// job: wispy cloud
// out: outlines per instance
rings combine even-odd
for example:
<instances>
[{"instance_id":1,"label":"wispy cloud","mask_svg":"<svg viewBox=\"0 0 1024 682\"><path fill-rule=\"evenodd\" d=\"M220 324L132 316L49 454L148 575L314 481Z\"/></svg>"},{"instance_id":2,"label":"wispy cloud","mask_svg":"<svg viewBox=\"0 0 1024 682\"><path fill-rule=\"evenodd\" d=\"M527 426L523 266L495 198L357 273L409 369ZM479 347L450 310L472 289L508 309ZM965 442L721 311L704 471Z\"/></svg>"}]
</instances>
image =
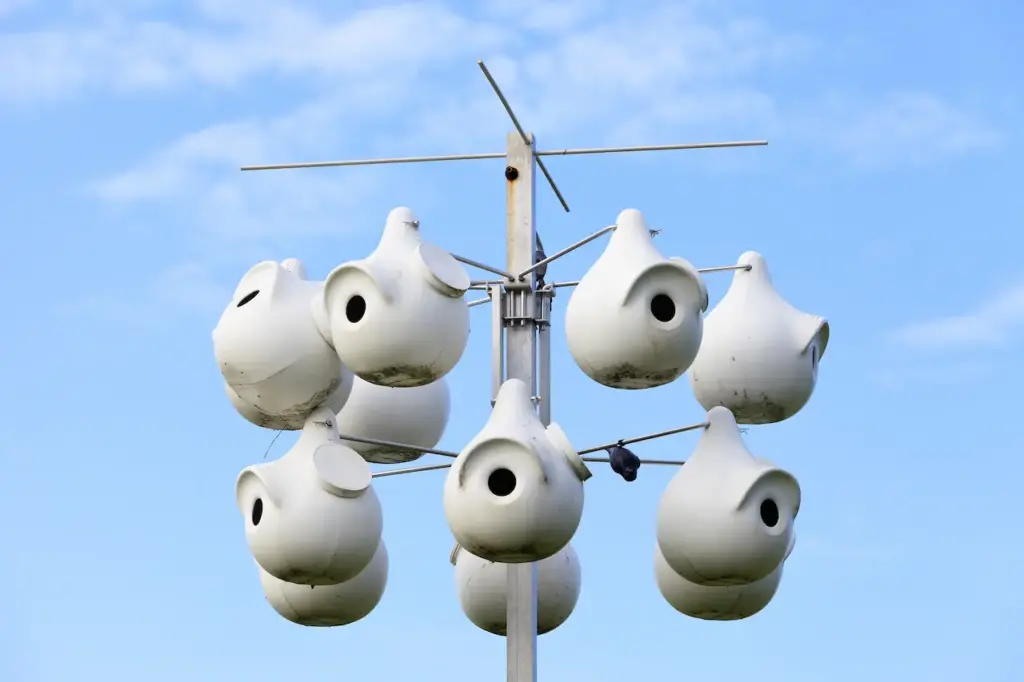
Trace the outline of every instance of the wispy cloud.
<instances>
[{"instance_id":1,"label":"wispy cloud","mask_svg":"<svg viewBox=\"0 0 1024 682\"><path fill-rule=\"evenodd\" d=\"M801 122L808 132L847 157L857 166L872 169L899 163L922 163L942 157L958 155L994 147L1000 140L999 133L977 117L959 109L929 93L919 92L898 92L889 94L873 103L859 105L845 97L830 96L824 99L820 109Z\"/></svg>"},{"instance_id":2,"label":"wispy cloud","mask_svg":"<svg viewBox=\"0 0 1024 682\"><path fill-rule=\"evenodd\" d=\"M275 119L230 121L183 136L134 167L94 185L98 197L121 205L158 200L187 201L203 215L214 215L219 230L251 235L253 213L231 209L266 196L264 183L289 182L288 193L308 205L321 198L333 214L336 209L313 175L275 180L227 177L239 163L318 157L342 131L361 131L348 139L368 151L386 147L394 153L472 149L491 141L503 123L501 108L471 66L438 81L435 70L483 54L519 113L544 144L610 144L649 140L668 130L686 129L688 137L759 137L777 131L847 156L857 165L872 166L960 153L990 146L997 137L978 120L923 92L897 94L868 105L833 96L782 110L774 97L757 86L759 75L809 54L812 42L749 17L708 18L698 3L642 4L626 12L576 0L544 3L540 13L521 12L506 0L488 0L474 19L435 3L416 2L373 8L345 16L326 15L293 3L252 6L239 0L204 0L197 5L201 22L196 28L133 17L109 20L82 33L64 32L64 49L28 48L17 52L54 73L54 86L66 95L77 87L168 88L188 81L228 86L256 74L274 72L300 76L318 92L298 110ZM102 45L118 54L95 54L83 45ZM125 31L130 37L92 35L89 31ZM24 38L31 41L59 40L48 33ZM306 212L303 223L310 226L324 222ZM49 79L27 79L45 89ZM49 60L59 61L68 68L46 67ZM18 68L0 71L17 80ZM285 204L271 214L292 214Z\"/></svg>"},{"instance_id":3,"label":"wispy cloud","mask_svg":"<svg viewBox=\"0 0 1024 682\"><path fill-rule=\"evenodd\" d=\"M90 183L88 192L116 210L159 209L174 229L188 228L237 244L345 229L338 221L380 190L376 169L338 175L312 172L241 174L241 164L320 159L332 147L363 156L489 150L508 122L471 61L483 55L524 120L545 146L639 143L677 137L685 129L687 139L756 138L780 133L819 152L840 154L867 168L989 147L996 135L969 114L927 93L904 93L870 101L806 92L783 100L762 86L771 76L796 65L822 47L810 39L749 16L729 15L699 2L619 4L597 0L528 0L531 12L508 0L487 0L464 11L434 0L395 4L367 3L345 12L296 0L197 0L186 5L159 0L73 0L73 10L61 23L7 37L0 45L0 101L40 104L93 92L160 93L174 101L198 87L232 93L273 76L284 76L306 100L282 114L256 108L253 115L182 133L130 167Z\"/></svg>"},{"instance_id":4,"label":"wispy cloud","mask_svg":"<svg viewBox=\"0 0 1024 682\"><path fill-rule=\"evenodd\" d=\"M196 317L213 322L230 299L232 288L220 280L203 263L185 262L176 264L160 272L148 285L129 294L121 290L89 294L84 297L70 301L56 310L59 316L74 318L87 318L102 325L112 325L140 330L160 330L174 324L183 315Z\"/></svg>"},{"instance_id":5,"label":"wispy cloud","mask_svg":"<svg viewBox=\"0 0 1024 682\"><path fill-rule=\"evenodd\" d=\"M972 311L964 314L947 316L910 324L895 331L891 336L893 342L909 348L929 349L972 348L999 346L1008 343L1024 324L1024 282L1014 284L995 294Z\"/></svg>"},{"instance_id":6,"label":"wispy cloud","mask_svg":"<svg viewBox=\"0 0 1024 682\"><path fill-rule=\"evenodd\" d=\"M492 25L480 24L435 2L415 2L374 7L340 16L293 2L203 0L176 8L185 17L172 19L160 12L162 3L78 3L79 12L57 25L7 35L0 45L0 98L15 101L64 99L86 91L110 90L122 93L171 89L193 84L236 86L248 78L263 74L298 75L330 81L369 77L383 70L414 69L418 64L492 46L499 35Z\"/></svg>"},{"instance_id":7,"label":"wispy cloud","mask_svg":"<svg viewBox=\"0 0 1024 682\"><path fill-rule=\"evenodd\" d=\"M433 4L413 3L382 8L335 22L340 26L358 25L359 40L348 40L344 62L355 61L363 65L360 73L332 71L329 84L322 78L331 59L296 65L319 92L297 110L275 118L231 121L184 135L136 166L94 183L89 189L102 200L121 207L156 202L191 207L196 220L222 235L272 234L275 224L301 224L306 231L336 230L336 216L373 190L373 171L346 175L344 188L316 173L242 175L236 171L239 164L319 158L334 141L344 140L354 153L383 150L392 154L491 148L495 132L507 125L499 104L470 61L482 52L521 115L540 138L569 142L580 129L587 132L586 144L642 140L664 126L685 125L693 131L723 132L737 123L753 129L758 118L772 110L772 100L743 82L759 69L790 58L801 50L802 41L750 19L710 23L688 5L646 6L612 16L597 3L548 3L541 15L518 15L505 0L492 0L483 6L484 18L468 19ZM234 21L237 3L207 0L202 6L213 17L223 12ZM453 61L465 64L456 77L439 81L428 73ZM336 42L330 22L323 20L322 35L303 34L302 43ZM426 43L420 37L427 25L445 30ZM280 30L259 40L261 48L288 35ZM380 45L403 44L398 53L382 58ZM354 52L365 44L366 54Z\"/></svg>"},{"instance_id":8,"label":"wispy cloud","mask_svg":"<svg viewBox=\"0 0 1024 682\"><path fill-rule=\"evenodd\" d=\"M995 363L982 359L972 359L938 364L928 363L909 367L906 362L896 363L874 370L870 376L880 387L888 391L919 390L923 386L939 388L966 384L990 378L998 367Z\"/></svg>"}]
</instances>

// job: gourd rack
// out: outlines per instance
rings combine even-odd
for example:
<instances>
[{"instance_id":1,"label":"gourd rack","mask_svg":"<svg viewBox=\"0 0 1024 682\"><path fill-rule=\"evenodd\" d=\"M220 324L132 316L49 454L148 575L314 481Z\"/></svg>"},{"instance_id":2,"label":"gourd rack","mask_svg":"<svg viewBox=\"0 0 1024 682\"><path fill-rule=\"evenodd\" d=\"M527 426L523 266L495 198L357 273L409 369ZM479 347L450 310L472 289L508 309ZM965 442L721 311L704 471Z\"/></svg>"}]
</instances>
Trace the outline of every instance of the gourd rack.
<instances>
[{"instance_id":1,"label":"gourd rack","mask_svg":"<svg viewBox=\"0 0 1024 682\"><path fill-rule=\"evenodd\" d=\"M492 304L492 399L506 379L519 379L532 389L541 422L546 426L551 422L550 314L554 288L575 286L576 282L544 282L547 265L615 228L607 227L547 257L535 227L536 170L540 170L566 213L570 208L543 161L544 157L652 151L765 146L765 140L550 150L537 151L535 137L524 129L495 79L481 60L477 63L516 129L507 135L506 152L330 161L244 166L242 171L359 166L505 158L506 206L506 268L495 267L456 255L455 259L502 278L473 281L470 288L487 292L487 296L468 305ZM535 563L507 564L507 682L537 682L537 571ZM580 451L581 455L612 447L657 438L706 426L702 423L629 439ZM433 464L376 472L375 477L446 468L451 464ZM455 453L342 435L344 439L384 445L396 445L411 450L451 456ZM736 265L700 269L700 272L730 271L750 266ZM648 464L679 464L683 462L645 459ZM607 457L584 457L585 461L609 462Z\"/></svg>"}]
</instances>

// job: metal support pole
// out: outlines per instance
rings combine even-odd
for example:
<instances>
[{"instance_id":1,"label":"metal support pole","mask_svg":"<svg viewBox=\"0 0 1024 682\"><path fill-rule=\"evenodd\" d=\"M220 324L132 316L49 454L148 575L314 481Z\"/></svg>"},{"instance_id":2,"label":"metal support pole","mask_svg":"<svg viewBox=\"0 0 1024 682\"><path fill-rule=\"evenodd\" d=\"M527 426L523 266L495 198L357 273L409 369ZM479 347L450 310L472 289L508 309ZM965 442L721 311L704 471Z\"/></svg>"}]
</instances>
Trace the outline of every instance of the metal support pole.
<instances>
[{"instance_id":1,"label":"metal support pole","mask_svg":"<svg viewBox=\"0 0 1024 682\"><path fill-rule=\"evenodd\" d=\"M507 135L506 178L506 205L507 271L514 273L523 272L533 265L535 250L535 143L532 135L526 135L528 143L518 131ZM537 569L533 562L507 565L507 682L537 682ZM506 377L524 380L532 395L536 395L536 361L537 341L535 317L534 273L530 272L522 281L506 282L505 330L506 360ZM541 402L546 403L546 396L541 396Z\"/></svg>"}]
</instances>

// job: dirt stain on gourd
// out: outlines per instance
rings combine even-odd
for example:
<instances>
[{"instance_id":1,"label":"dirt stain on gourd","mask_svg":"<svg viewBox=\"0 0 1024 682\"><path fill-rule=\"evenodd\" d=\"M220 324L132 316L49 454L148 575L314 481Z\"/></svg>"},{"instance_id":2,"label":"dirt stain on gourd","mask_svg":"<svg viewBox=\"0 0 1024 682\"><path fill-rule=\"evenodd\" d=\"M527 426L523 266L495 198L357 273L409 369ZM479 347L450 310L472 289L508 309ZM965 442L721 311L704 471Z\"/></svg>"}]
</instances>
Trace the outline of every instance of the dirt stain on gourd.
<instances>
[{"instance_id":1,"label":"dirt stain on gourd","mask_svg":"<svg viewBox=\"0 0 1024 682\"><path fill-rule=\"evenodd\" d=\"M407 463L420 458L424 453L405 449L385 447L378 447L364 451L362 456L367 462L382 464L394 464Z\"/></svg>"},{"instance_id":2,"label":"dirt stain on gourd","mask_svg":"<svg viewBox=\"0 0 1024 682\"><path fill-rule=\"evenodd\" d=\"M260 427L278 430L294 430L301 429L307 416L314 410L323 403L337 390L341 383L341 376L333 379L328 387L315 393L307 400L290 408L287 413L279 415L270 415L250 403L248 404L256 411L255 422ZM257 400L262 396L256 395Z\"/></svg>"},{"instance_id":3,"label":"dirt stain on gourd","mask_svg":"<svg viewBox=\"0 0 1024 682\"><path fill-rule=\"evenodd\" d=\"M536 561L535 557L540 555L534 542L529 542L519 547L513 548L504 553L499 563L527 563ZM469 553L481 558L488 553L488 548L472 545L468 545L464 547ZM494 563L496 560L486 559Z\"/></svg>"},{"instance_id":4,"label":"dirt stain on gourd","mask_svg":"<svg viewBox=\"0 0 1024 682\"><path fill-rule=\"evenodd\" d=\"M597 378L597 382L610 387L631 390L640 390L668 384L678 378L683 372L675 368L659 371L642 370L631 364L621 364L600 374Z\"/></svg>"},{"instance_id":5,"label":"dirt stain on gourd","mask_svg":"<svg viewBox=\"0 0 1024 682\"><path fill-rule=\"evenodd\" d=\"M745 389L742 393L734 391L733 399L720 401L721 405L729 409L739 423L756 425L774 423L782 421L792 415L785 407L775 402L765 393L761 392L752 398Z\"/></svg>"},{"instance_id":6,"label":"dirt stain on gourd","mask_svg":"<svg viewBox=\"0 0 1024 682\"><path fill-rule=\"evenodd\" d=\"M363 373L359 376L366 381L378 385L399 388L423 386L438 381L439 375L431 365L395 365L372 372Z\"/></svg>"}]
</instances>

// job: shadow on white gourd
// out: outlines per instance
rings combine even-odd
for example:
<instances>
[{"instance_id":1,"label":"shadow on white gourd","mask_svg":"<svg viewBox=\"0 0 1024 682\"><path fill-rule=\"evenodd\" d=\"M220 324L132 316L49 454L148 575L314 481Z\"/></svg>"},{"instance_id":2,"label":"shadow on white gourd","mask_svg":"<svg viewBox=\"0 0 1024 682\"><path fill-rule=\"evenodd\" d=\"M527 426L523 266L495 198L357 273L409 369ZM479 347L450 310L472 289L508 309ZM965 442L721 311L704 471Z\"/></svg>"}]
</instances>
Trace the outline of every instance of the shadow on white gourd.
<instances>
[{"instance_id":1,"label":"shadow on white gourd","mask_svg":"<svg viewBox=\"0 0 1024 682\"><path fill-rule=\"evenodd\" d=\"M632 209L621 212L616 221L617 226L605 250L575 287L565 312L565 332L570 351L577 365L593 380L610 387L624 389L645 389L670 383L682 375L696 357L702 338L703 312L707 307L707 291L697 270L683 258L665 258L654 246L650 232L640 211Z\"/></svg>"},{"instance_id":2,"label":"shadow on white gourd","mask_svg":"<svg viewBox=\"0 0 1024 682\"><path fill-rule=\"evenodd\" d=\"M509 564L492 562L476 556L457 545L452 553L451 560L455 567L456 586L461 607L468 619L482 630L501 636L507 635L507 576ZM537 563L537 634L544 634L557 628L569 618L577 604L581 587L581 571L579 559L572 545L568 544L555 554Z\"/></svg>"},{"instance_id":3,"label":"shadow on white gourd","mask_svg":"<svg viewBox=\"0 0 1024 682\"><path fill-rule=\"evenodd\" d=\"M345 370L336 353L321 334L310 310L311 303L321 290L324 283L307 281L302 263L295 258L281 262L265 261L254 266L243 276L212 334L215 354L231 404L247 420L259 426L281 430L299 430L309 413L324 403L336 410L343 406L352 385L352 375Z\"/></svg>"},{"instance_id":4,"label":"shadow on white gourd","mask_svg":"<svg viewBox=\"0 0 1024 682\"><path fill-rule=\"evenodd\" d=\"M450 392L445 378L420 387L396 388L375 385L356 377L350 396L337 416L338 432L344 435L428 448L434 448L444 435L450 413ZM419 458L423 453L408 449L344 440L342 441L370 462L388 464L408 462Z\"/></svg>"},{"instance_id":5,"label":"shadow on white gourd","mask_svg":"<svg viewBox=\"0 0 1024 682\"><path fill-rule=\"evenodd\" d=\"M784 570L785 560L772 572L762 579L743 585L710 586L696 584L678 575L666 562L659 548L655 547L654 567L657 585L664 599L677 611L692 618L714 621L730 621L748 618L762 611L771 601L777 592ZM786 556L792 551L793 535Z\"/></svg>"},{"instance_id":6,"label":"shadow on white gourd","mask_svg":"<svg viewBox=\"0 0 1024 682\"><path fill-rule=\"evenodd\" d=\"M345 365L364 381L383 386L414 387L436 382L454 368L465 350L469 332L469 311L463 296L470 286L469 275L448 252L422 240L417 219L409 208L396 208L389 214L382 238L374 252L362 260L342 264L328 275L316 316L324 333Z\"/></svg>"},{"instance_id":7,"label":"shadow on white gourd","mask_svg":"<svg viewBox=\"0 0 1024 682\"><path fill-rule=\"evenodd\" d=\"M569 543L580 524L584 501L583 482L592 475L558 425L553 422L546 430L537 414L525 382L510 378L500 387L489 421L461 452L449 470L444 487L444 509L447 521L456 541L470 553L487 560L509 563L538 561L553 555Z\"/></svg>"},{"instance_id":8,"label":"shadow on white gourd","mask_svg":"<svg viewBox=\"0 0 1024 682\"><path fill-rule=\"evenodd\" d=\"M381 541L369 564L353 578L339 584L313 586L296 584L280 580L267 572L257 563L260 581L266 599L278 614L290 621L300 625L318 627L331 627L351 624L369 615L379 603L385 591L388 576L389 560L385 544Z\"/></svg>"},{"instance_id":9,"label":"shadow on white gourd","mask_svg":"<svg viewBox=\"0 0 1024 682\"><path fill-rule=\"evenodd\" d=\"M246 539L255 560L269 573L280 580L305 585L332 585L352 579L368 565L381 540L383 525L381 505L372 487L370 467L362 457L339 441L334 412L320 406L309 416L296 444L280 459L246 468L239 476L236 485L236 501L245 523Z\"/></svg>"},{"instance_id":10,"label":"shadow on white gourd","mask_svg":"<svg viewBox=\"0 0 1024 682\"><path fill-rule=\"evenodd\" d=\"M669 483L659 504L656 529L658 545L667 563L680 576L699 585L745 585L765 578L779 566L787 555L801 498L798 482L791 474L751 455L745 446L733 415L725 407L714 407L707 414L708 425L690 457Z\"/></svg>"},{"instance_id":11,"label":"shadow on white gourd","mask_svg":"<svg viewBox=\"0 0 1024 682\"><path fill-rule=\"evenodd\" d=\"M751 266L749 270L737 270L726 294L705 320L704 342L691 368L690 381L694 396L706 410L717 405L729 408L741 424L761 424L779 422L795 415L809 400L815 387L819 365L828 344L830 329L826 318L797 310L782 297L774 287L764 259L760 254L749 250L740 257L738 264Z\"/></svg>"}]
</instances>

